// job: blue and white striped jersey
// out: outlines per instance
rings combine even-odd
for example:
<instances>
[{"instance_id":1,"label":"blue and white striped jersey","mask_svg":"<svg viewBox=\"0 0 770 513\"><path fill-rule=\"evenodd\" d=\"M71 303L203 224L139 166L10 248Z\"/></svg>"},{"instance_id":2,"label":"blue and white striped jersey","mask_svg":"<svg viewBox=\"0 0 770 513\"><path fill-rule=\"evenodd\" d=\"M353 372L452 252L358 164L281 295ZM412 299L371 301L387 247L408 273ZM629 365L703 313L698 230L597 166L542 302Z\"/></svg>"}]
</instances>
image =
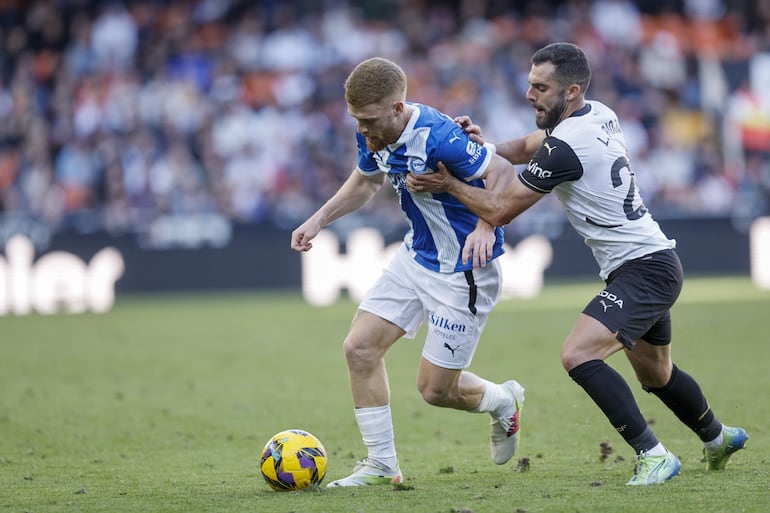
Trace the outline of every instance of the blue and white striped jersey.
<instances>
[{"instance_id":1,"label":"blue and white striped jersey","mask_svg":"<svg viewBox=\"0 0 770 513\"><path fill-rule=\"evenodd\" d=\"M474 143L451 118L432 107L415 103L407 103L414 108L408 124L397 141L381 151L374 153L367 148L365 138L357 133L358 153L358 170L365 175L386 173L398 196L401 208L410 226L403 243L415 260L428 269L443 272L456 272L472 269L472 262L462 263L461 254L466 238L476 227L478 217L450 194L410 193L406 186L407 172L422 173L435 171L440 160L452 174L477 187L485 187L481 177L492 159L494 152L491 148ZM497 227L493 259L503 253L503 229Z\"/></svg>"}]
</instances>

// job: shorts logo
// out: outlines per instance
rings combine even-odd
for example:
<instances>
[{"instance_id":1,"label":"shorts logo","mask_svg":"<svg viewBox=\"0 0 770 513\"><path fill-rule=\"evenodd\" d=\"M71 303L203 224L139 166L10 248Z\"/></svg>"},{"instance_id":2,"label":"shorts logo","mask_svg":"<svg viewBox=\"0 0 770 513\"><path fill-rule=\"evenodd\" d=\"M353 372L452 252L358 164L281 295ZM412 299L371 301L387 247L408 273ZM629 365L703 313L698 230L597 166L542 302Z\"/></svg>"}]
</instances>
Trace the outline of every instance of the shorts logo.
<instances>
[{"instance_id":1,"label":"shorts logo","mask_svg":"<svg viewBox=\"0 0 770 513\"><path fill-rule=\"evenodd\" d=\"M432 326L431 331L435 336L439 337L445 341L456 340L459 334L465 334L469 332L468 327L464 324L453 321L434 312L429 315L428 321ZM455 352L460 346L451 347L448 342L445 342L443 347L451 351L454 357Z\"/></svg>"},{"instance_id":2,"label":"shorts logo","mask_svg":"<svg viewBox=\"0 0 770 513\"><path fill-rule=\"evenodd\" d=\"M431 313L429 319L430 323L436 327L451 332L466 333L467 328L464 324L455 322L442 316L435 313Z\"/></svg>"},{"instance_id":3,"label":"shorts logo","mask_svg":"<svg viewBox=\"0 0 770 513\"><path fill-rule=\"evenodd\" d=\"M603 306L605 313L612 305L617 306L622 309L623 307L623 300L617 297L616 295L605 290L598 293L598 297L605 298L599 301ZM608 301L605 303L604 299Z\"/></svg>"},{"instance_id":4,"label":"shorts logo","mask_svg":"<svg viewBox=\"0 0 770 513\"><path fill-rule=\"evenodd\" d=\"M447 343L445 342L443 346L443 347L447 349L451 352L453 357L455 356L455 350L459 348L460 347L459 345L455 347L454 348Z\"/></svg>"}]
</instances>

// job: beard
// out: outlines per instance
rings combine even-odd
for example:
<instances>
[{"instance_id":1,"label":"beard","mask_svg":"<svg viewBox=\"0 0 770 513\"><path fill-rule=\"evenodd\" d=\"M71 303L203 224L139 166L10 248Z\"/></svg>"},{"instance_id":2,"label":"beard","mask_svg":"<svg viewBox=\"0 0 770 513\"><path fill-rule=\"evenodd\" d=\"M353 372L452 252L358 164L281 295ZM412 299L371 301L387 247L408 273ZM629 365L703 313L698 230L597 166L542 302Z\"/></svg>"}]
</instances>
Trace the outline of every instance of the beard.
<instances>
[{"instance_id":1,"label":"beard","mask_svg":"<svg viewBox=\"0 0 770 513\"><path fill-rule=\"evenodd\" d=\"M389 144L395 143L400 137L402 130L394 127L388 127L380 132L373 138L365 137L367 148L373 152L377 152L385 150Z\"/></svg>"},{"instance_id":2,"label":"beard","mask_svg":"<svg viewBox=\"0 0 770 513\"><path fill-rule=\"evenodd\" d=\"M376 153L385 149L387 145L380 139L373 140L366 138L366 142L367 148L371 151Z\"/></svg>"},{"instance_id":3,"label":"beard","mask_svg":"<svg viewBox=\"0 0 770 513\"><path fill-rule=\"evenodd\" d=\"M544 109L543 117L541 118L536 117L536 126L540 129L549 129L555 127L559 121L566 108L566 100L562 94L551 109Z\"/></svg>"}]
</instances>

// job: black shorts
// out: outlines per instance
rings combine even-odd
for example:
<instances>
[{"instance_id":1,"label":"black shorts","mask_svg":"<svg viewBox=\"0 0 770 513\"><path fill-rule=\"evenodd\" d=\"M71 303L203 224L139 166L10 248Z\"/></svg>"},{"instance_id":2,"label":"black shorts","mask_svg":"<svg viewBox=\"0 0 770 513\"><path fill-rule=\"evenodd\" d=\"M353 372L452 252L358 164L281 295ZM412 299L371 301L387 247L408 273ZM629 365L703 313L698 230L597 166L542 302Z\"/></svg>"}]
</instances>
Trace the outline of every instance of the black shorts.
<instances>
[{"instance_id":1,"label":"black shorts","mask_svg":"<svg viewBox=\"0 0 770 513\"><path fill-rule=\"evenodd\" d=\"M606 287L584 308L583 313L596 319L617 335L617 339L628 348L632 350L637 340L641 339L653 345L668 345L671 340L671 326L670 309L680 294L683 281L683 272L681 263L674 249L656 252L627 262L611 273L606 281Z\"/></svg>"}]
</instances>

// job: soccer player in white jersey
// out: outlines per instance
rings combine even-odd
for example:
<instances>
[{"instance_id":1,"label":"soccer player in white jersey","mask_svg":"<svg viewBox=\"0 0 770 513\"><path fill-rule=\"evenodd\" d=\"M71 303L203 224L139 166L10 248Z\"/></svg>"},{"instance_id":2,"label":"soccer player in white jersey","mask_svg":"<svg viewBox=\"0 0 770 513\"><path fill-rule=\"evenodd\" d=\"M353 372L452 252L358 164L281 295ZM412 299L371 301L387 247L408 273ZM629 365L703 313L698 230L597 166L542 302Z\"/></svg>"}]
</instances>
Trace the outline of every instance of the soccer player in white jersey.
<instances>
[{"instance_id":1,"label":"soccer player in white jersey","mask_svg":"<svg viewBox=\"0 0 770 513\"><path fill-rule=\"evenodd\" d=\"M433 172L441 160L452 173L476 187L485 186L480 177L489 171L514 167L485 146L474 142L451 118L428 106L406 102L406 77L402 69L390 60L374 57L359 64L347 78L344 88L348 111L357 123L358 162L348 179L326 203L291 234L291 248L307 252L319 231L339 218L363 206L388 179L396 191L402 211L410 227L396 256L360 304L343 345L358 426L368 453L349 476L331 482L328 487L399 483L403 479L397 457L390 406L390 393L384 357L389 348L402 337L413 338L424 321L429 325L417 376L417 387L427 404L473 412L487 412L491 417L490 451L494 463L505 464L517 451L520 410L524 400L524 388L513 379L498 385L463 369L469 367L487 318L501 293L501 274L497 258L503 251L503 231L486 223L451 195L417 194L407 191L405 178L407 174Z\"/></svg>"},{"instance_id":2,"label":"soccer player in white jersey","mask_svg":"<svg viewBox=\"0 0 770 513\"><path fill-rule=\"evenodd\" d=\"M641 413L627 382L604 361L615 352L623 350L644 390L659 397L668 408L703 441L708 469L722 470L732 454L745 446L748 436L742 428L725 426L716 418L696 381L672 363L670 350L671 334L670 310L681 290L683 273L673 240L667 238L642 202L626 152L624 136L616 114L602 102L584 100L592 73L583 50L570 43L553 43L533 53L526 97L535 110L537 131L524 137L497 144L496 152L513 163L529 163L516 178L503 180L493 175L498 169L490 169L483 177L502 187L472 188L444 172L442 166L431 176L410 176L407 181L409 189L416 192L451 193L489 223L498 226L507 223L549 193L556 193L572 226L590 247L606 285L586 306L562 345L561 363L572 379L585 390L637 455L637 467L628 485L645 485L665 482L680 472L680 460L660 443ZM482 130L464 115L457 120L477 142L483 143Z\"/></svg>"}]
</instances>

